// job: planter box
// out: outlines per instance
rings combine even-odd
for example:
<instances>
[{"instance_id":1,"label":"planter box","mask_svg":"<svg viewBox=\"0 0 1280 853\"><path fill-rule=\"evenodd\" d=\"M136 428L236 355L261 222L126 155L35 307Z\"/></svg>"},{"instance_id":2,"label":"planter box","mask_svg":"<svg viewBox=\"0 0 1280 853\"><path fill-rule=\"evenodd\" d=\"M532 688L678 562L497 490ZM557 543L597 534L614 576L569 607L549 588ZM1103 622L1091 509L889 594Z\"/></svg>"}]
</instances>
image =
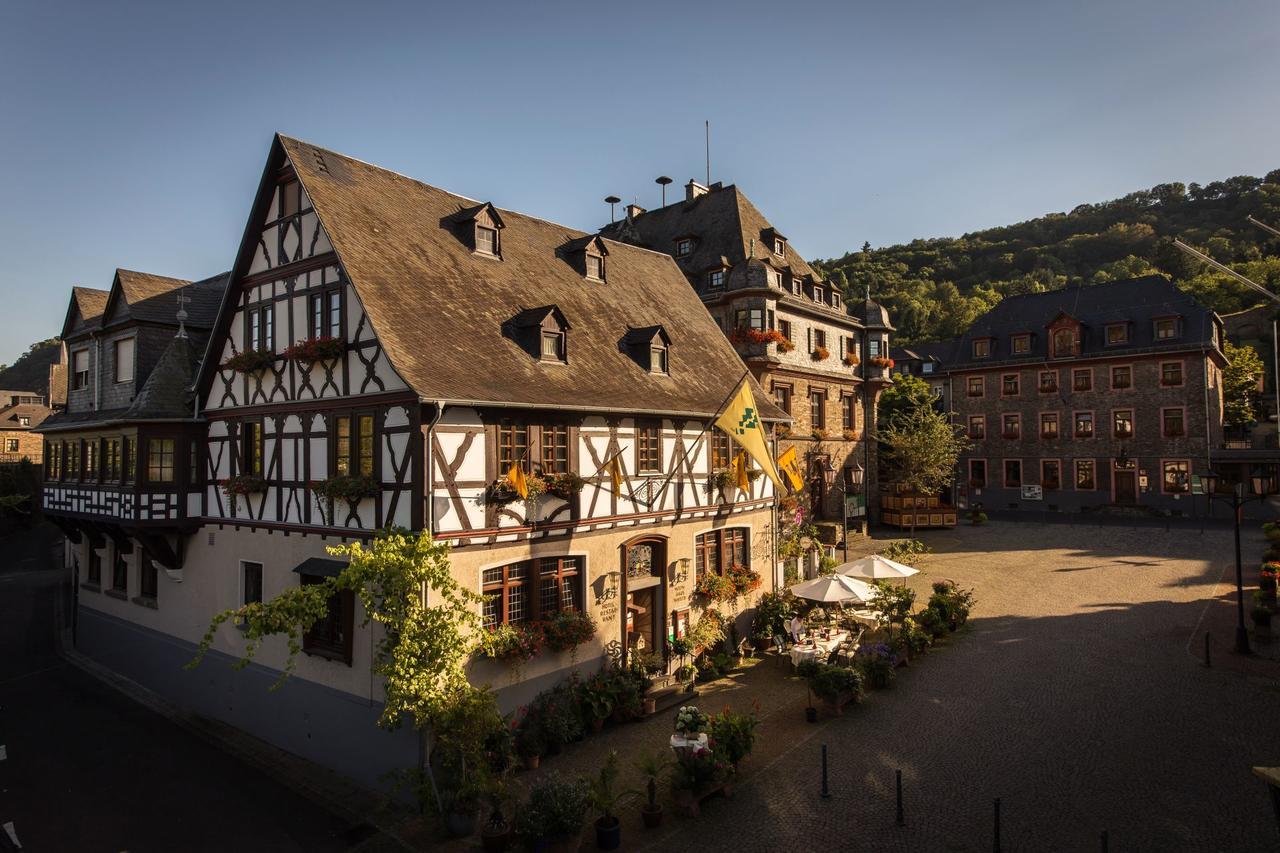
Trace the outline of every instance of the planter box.
<instances>
[{"instance_id":1,"label":"planter box","mask_svg":"<svg viewBox=\"0 0 1280 853\"><path fill-rule=\"evenodd\" d=\"M834 701L824 698L821 700L825 709L831 714L835 716L841 716L843 706L852 703L855 699L855 694L851 691L843 691L839 693Z\"/></svg>"}]
</instances>

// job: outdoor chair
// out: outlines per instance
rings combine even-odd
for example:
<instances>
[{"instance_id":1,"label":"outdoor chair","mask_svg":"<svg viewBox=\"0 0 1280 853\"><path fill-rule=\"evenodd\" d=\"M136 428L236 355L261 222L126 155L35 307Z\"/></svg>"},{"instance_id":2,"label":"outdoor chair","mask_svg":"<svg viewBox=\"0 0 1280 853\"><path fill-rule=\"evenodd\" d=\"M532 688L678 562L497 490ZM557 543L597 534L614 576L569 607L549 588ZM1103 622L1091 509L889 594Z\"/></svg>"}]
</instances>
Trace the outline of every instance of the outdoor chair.
<instances>
[{"instance_id":1,"label":"outdoor chair","mask_svg":"<svg viewBox=\"0 0 1280 853\"><path fill-rule=\"evenodd\" d=\"M784 653L786 650L786 638L780 633L775 633L772 638L772 644L775 651L780 654Z\"/></svg>"},{"instance_id":2,"label":"outdoor chair","mask_svg":"<svg viewBox=\"0 0 1280 853\"><path fill-rule=\"evenodd\" d=\"M838 647L832 650L827 659L826 664L832 666L837 665L841 654L841 649Z\"/></svg>"}]
</instances>

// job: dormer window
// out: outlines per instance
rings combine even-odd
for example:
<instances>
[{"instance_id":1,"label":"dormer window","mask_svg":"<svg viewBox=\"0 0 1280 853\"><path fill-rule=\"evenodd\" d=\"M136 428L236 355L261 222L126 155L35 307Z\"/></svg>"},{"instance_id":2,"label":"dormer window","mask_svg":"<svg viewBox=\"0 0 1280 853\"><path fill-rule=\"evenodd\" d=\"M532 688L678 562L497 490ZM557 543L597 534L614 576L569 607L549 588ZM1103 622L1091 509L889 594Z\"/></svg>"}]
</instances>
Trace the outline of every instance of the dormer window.
<instances>
[{"instance_id":1,"label":"dormer window","mask_svg":"<svg viewBox=\"0 0 1280 853\"><path fill-rule=\"evenodd\" d=\"M820 303L825 303L825 290L821 287L816 285L813 287L812 296L814 301Z\"/></svg>"},{"instance_id":2,"label":"dormer window","mask_svg":"<svg viewBox=\"0 0 1280 853\"><path fill-rule=\"evenodd\" d=\"M661 325L630 329L622 341L622 347L638 365L652 374L668 375L670 366L669 357L670 338Z\"/></svg>"},{"instance_id":3,"label":"dormer window","mask_svg":"<svg viewBox=\"0 0 1280 853\"><path fill-rule=\"evenodd\" d=\"M491 204L486 202L470 208L464 208L445 218L442 224L452 229L459 239L470 247L474 254L501 259L501 234L504 224L496 208Z\"/></svg>"},{"instance_id":4,"label":"dormer window","mask_svg":"<svg viewBox=\"0 0 1280 853\"><path fill-rule=\"evenodd\" d=\"M991 354L991 341L988 339L978 339L973 341L972 346L973 358L988 358Z\"/></svg>"},{"instance_id":5,"label":"dormer window","mask_svg":"<svg viewBox=\"0 0 1280 853\"><path fill-rule=\"evenodd\" d=\"M781 256L785 256L786 250L786 241L780 238L775 238L773 251L775 255Z\"/></svg>"},{"instance_id":6,"label":"dormer window","mask_svg":"<svg viewBox=\"0 0 1280 853\"><path fill-rule=\"evenodd\" d=\"M598 255L588 253L585 258L586 262L586 277L593 280L600 281L605 281L604 258Z\"/></svg>"},{"instance_id":7,"label":"dormer window","mask_svg":"<svg viewBox=\"0 0 1280 853\"><path fill-rule=\"evenodd\" d=\"M476 252L492 256L498 256L498 234L497 229L481 225L477 225L475 235Z\"/></svg>"},{"instance_id":8,"label":"dormer window","mask_svg":"<svg viewBox=\"0 0 1280 853\"><path fill-rule=\"evenodd\" d=\"M1031 338L1030 334L1018 334L1011 337L1011 352L1015 355L1025 355L1030 352Z\"/></svg>"},{"instance_id":9,"label":"dormer window","mask_svg":"<svg viewBox=\"0 0 1280 853\"><path fill-rule=\"evenodd\" d=\"M676 240L675 249L676 258L683 258L688 256L692 253L693 243L692 238L684 237Z\"/></svg>"},{"instance_id":10,"label":"dormer window","mask_svg":"<svg viewBox=\"0 0 1280 853\"><path fill-rule=\"evenodd\" d=\"M837 291L833 290L831 294L831 306L834 308L840 308L842 304L841 296Z\"/></svg>"},{"instance_id":11,"label":"dormer window","mask_svg":"<svg viewBox=\"0 0 1280 853\"><path fill-rule=\"evenodd\" d=\"M1111 346L1127 343L1129 339L1127 323L1114 323L1105 325L1105 337L1106 345Z\"/></svg>"},{"instance_id":12,"label":"dormer window","mask_svg":"<svg viewBox=\"0 0 1280 853\"><path fill-rule=\"evenodd\" d=\"M565 362L565 334L561 331L544 329L541 334L541 360L548 361Z\"/></svg>"},{"instance_id":13,"label":"dormer window","mask_svg":"<svg viewBox=\"0 0 1280 853\"><path fill-rule=\"evenodd\" d=\"M570 327L562 312L555 305L523 310L504 326L504 335L511 338L532 357L547 363L567 363L567 333Z\"/></svg>"},{"instance_id":14,"label":"dormer window","mask_svg":"<svg viewBox=\"0 0 1280 853\"><path fill-rule=\"evenodd\" d=\"M722 269L713 270L708 273L708 288L712 290L717 290L721 289L725 286L726 270Z\"/></svg>"},{"instance_id":15,"label":"dormer window","mask_svg":"<svg viewBox=\"0 0 1280 853\"><path fill-rule=\"evenodd\" d=\"M1176 339L1179 335L1179 322L1177 318L1162 318L1154 321L1154 327L1155 337L1157 341L1162 341Z\"/></svg>"}]
</instances>

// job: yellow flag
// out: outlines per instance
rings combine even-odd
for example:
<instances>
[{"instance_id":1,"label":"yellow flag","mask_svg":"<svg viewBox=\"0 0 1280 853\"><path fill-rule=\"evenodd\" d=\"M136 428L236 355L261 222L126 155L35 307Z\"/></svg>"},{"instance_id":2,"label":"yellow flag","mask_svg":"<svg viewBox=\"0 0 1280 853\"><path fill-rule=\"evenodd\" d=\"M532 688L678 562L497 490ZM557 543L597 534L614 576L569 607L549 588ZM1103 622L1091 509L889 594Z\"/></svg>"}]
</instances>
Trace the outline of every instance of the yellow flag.
<instances>
[{"instance_id":1,"label":"yellow flag","mask_svg":"<svg viewBox=\"0 0 1280 853\"><path fill-rule=\"evenodd\" d=\"M747 474L747 465L745 453L740 451L735 457L733 463L733 469L737 486L740 492L749 493L750 489L750 483Z\"/></svg>"},{"instance_id":2,"label":"yellow flag","mask_svg":"<svg viewBox=\"0 0 1280 853\"><path fill-rule=\"evenodd\" d=\"M726 408L714 424L731 436L754 460L780 490L782 483L768 448L768 441L748 380L744 378L740 388Z\"/></svg>"},{"instance_id":3,"label":"yellow flag","mask_svg":"<svg viewBox=\"0 0 1280 853\"><path fill-rule=\"evenodd\" d=\"M513 462L507 473L507 484L523 499L528 499L528 485L526 476L518 460Z\"/></svg>"},{"instance_id":4,"label":"yellow flag","mask_svg":"<svg viewBox=\"0 0 1280 853\"><path fill-rule=\"evenodd\" d=\"M782 453L777 459L777 464L780 471L786 476L794 490L800 491L804 483L797 454L796 447L792 446Z\"/></svg>"},{"instance_id":5,"label":"yellow flag","mask_svg":"<svg viewBox=\"0 0 1280 853\"><path fill-rule=\"evenodd\" d=\"M607 462L605 466L609 473L614 493L620 495L624 479L624 475L620 459L621 457L621 450Z\"/></svg>"}]
</instances>

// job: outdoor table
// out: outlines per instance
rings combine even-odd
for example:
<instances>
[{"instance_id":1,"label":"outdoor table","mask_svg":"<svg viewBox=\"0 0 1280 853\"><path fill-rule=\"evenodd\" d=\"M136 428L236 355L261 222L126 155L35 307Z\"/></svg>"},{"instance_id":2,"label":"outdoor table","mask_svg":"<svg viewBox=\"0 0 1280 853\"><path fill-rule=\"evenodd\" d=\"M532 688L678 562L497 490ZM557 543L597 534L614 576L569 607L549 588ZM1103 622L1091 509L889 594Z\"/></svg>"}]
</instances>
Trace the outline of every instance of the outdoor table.
<instances>
[{"instance_id":1,"label":"outdoor table","mask_svg":"<svg viewBox=\"0 0 1280 853\"><path fill-rule=\"evenodd\" d=\"M849 633L841 631L831 633L829 638L824 640L815 638L808 644L798 644L792 647L790 654L793 665L797 665L801 662L807 660L814 660L825 661L832 651L849 638Z\"/></svg>"},{"instance_id":2,"label":"outdoor table","mask_svg":"<svg viewBox=\"0 0 1280 853\"><path fill-rule=\"evenodd\" d=\"M670 747L675 754L679 757L683 755L690 754L700 749L706 749L708 746L708 735L704 732L698 734L696 738L690 739L677 733L670 736Z\"/></svg>"}]
</instances>

